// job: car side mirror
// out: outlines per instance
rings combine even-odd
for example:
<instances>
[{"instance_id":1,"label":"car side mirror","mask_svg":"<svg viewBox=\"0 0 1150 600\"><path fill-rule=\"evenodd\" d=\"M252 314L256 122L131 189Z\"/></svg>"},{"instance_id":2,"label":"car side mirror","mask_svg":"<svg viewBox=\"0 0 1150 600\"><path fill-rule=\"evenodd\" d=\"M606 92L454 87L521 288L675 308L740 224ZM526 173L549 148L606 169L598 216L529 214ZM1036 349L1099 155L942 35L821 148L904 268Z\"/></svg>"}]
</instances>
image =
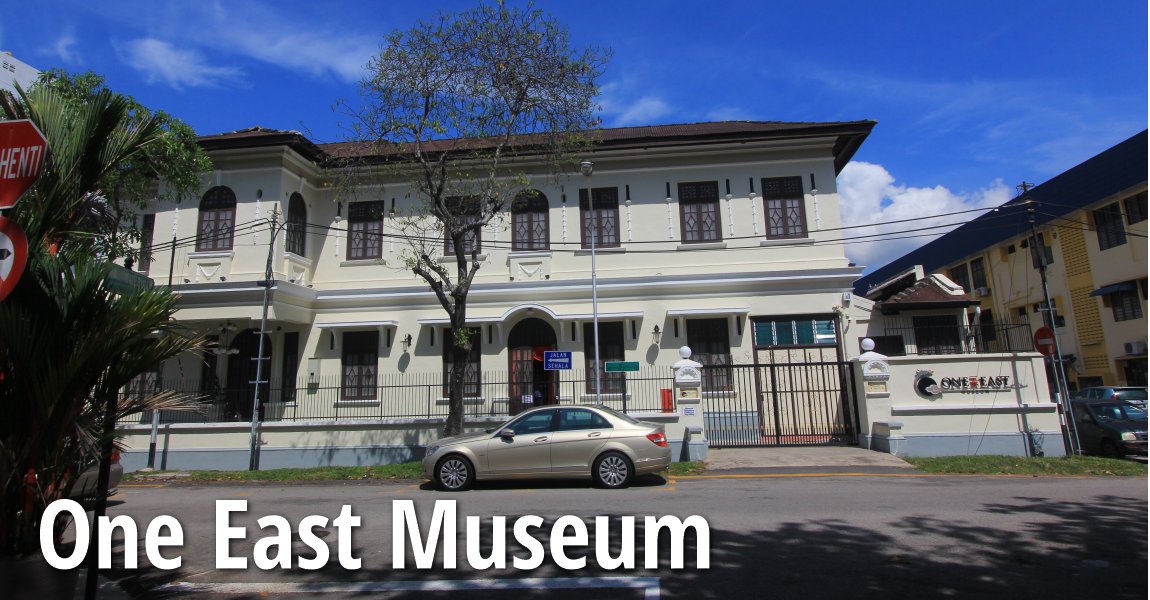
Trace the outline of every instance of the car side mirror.
<instances>
[{"instance_id":1,"label":"car side mirror","mask_svg":"<svg viewBox=\"0 0 1150 600\"><path fill-rule=\"evenodd\" d=\"M1089 414L1083 414L1081 421L1084 423L1094 423L1095 421L1093 417Z\"/></svg>"},{"instance_id":2,"label":"car side mirror","mask_svg":"<svg viewBox=\"0 0 1150 600\"><path fill-rule=\"evenodd\" d=\"M515 436L515 431L510 429L505 429L499 432L499 436L506 440L513 440Z\"/></svg>"}]
</instances>

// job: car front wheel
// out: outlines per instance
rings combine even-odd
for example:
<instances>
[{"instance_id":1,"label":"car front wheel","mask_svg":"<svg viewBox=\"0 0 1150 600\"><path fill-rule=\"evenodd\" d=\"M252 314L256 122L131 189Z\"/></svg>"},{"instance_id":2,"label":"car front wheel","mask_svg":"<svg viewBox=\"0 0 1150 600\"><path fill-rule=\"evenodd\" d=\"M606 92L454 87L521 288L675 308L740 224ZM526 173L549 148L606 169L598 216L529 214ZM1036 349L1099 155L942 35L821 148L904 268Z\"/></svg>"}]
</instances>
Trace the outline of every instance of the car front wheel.
<instances>
[{"instance_id":1,"label":"car front wheel","mask_svg":"<svg viewBox=\"0 0 1150 600\"><path fill-rule=\"evenodd\" d=\"M597 458L593 466L593 477L596 484L601 487L615 489L626 487L630 482L633 476L633 469L627 457L617 452L608 452Z\"/></svg>"},{"instance_id":2,"label":"car front wheel","mask_svg":"<svg viewBox=\"0 0 1150 600\"><path fill-rule=\"evenodd\" d=\"M471 487L475 477L474 469L467 459L458 455L451 455L442 459L437 463L434 474L435 483L438 488L445 491L464 491Z\"/></svg>"},{"instance_id":3,"label":"car front wheel","mask_svg":"<svg viewBox=\"0 0 1150 600\"><path fill-rule=\"evenodd\" d=\"M1108 439L1104 439L1101 444L1101 454L1106 457L1113 458L1123 458L1123 454L1115 443Z\"/></svg>"}]
</instances>

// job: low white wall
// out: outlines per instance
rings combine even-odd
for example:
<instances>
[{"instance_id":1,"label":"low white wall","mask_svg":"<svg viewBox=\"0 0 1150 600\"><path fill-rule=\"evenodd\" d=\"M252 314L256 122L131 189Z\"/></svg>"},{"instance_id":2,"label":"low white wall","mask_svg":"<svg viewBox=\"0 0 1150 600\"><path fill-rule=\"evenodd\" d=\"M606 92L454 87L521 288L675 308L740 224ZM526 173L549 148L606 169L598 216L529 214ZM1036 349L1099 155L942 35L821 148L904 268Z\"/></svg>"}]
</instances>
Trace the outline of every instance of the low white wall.
<instances>
[{"instance_id":1,"label":"low white wall","mask_svg":"<svg viewBox=\"0 0 1150 600\"><path fill-rule=\"evenodd\" d=\"M868 361L865 356L856 361L861 431L860 446L904 456L933 456L991 454L1064 456L1065 450L1058 408L1049 397L1043 358L1035 353L1020 354L981 354L895 357L884 359L890 370L885 385L866 366ZM925 376L939 387L937 394L919 391L920 383Z\"/></svg>"},{"instance_id":2,"label":"low white wall","mask_svg":"<svg viewBox=\"0 0 1150 600\"><path fill-rule=\"evenodd\" d=\"M444 423L443 419L375 419L369 420L270 422L261 425L260 469L294 467L343 466L360 466L398 463L421 459L428 444L440 438ZM250 423L177 423L160 425L154 467L164 470L248 470L250 458ZM139 470L147 465L151 429L149 425L128 425L117 430L125 447L121 461L126 471ZM635 418L663 424L670 444L674 449L686 443L686 435L678 413L630 413ZM479 431L501 425L508 417L466 418L465 431ZM676 452L674 460L688 460Z\"/></svg>"}]
</instances>

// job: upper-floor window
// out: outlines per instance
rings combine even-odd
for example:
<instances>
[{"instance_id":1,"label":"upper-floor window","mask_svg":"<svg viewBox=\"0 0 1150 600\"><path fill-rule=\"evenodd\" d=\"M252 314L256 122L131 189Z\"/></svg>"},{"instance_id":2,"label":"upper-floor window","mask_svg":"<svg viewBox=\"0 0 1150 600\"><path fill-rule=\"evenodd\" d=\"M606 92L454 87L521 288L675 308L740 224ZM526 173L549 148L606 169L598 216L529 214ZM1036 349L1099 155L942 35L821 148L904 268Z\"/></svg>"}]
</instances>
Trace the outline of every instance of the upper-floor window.
<instances>
[{"instance_id":1,"label":"upper-floor window","mask_svg":"<svg viewBox=\"0 0 1150 600\"><path fill-rule=\"evenodd\" d=\"M1138 293L1136 289L1130 289L1114 293L1109 296L1114 319L1116 321L1122 321L1138 319L1142 318L1143 314L1141 303Z\"/></svg>"},{"instance_id":2,"label":"upper-floor window","mask_svg":"<svg viewBox=\"0 0 1150 600\"><path fill-rule=\"evenodd\" d=\"M620 247L619 228L619 211L618 188L593 188L589 198L587 189L580 189L581 236L583 248L590 248L593 238L597 247Z\"/></svg>"},{"instance_id":3,"label":"upper-floor window","mask_svg":"<svg viewBox=\"0 0 1150 600\"><path fill-rule=\"evenodd\" d=\"M683 243L717 242L722 240L721 220L720 215L718 181L678 183L681 224L681 238Z\"/></svg>"},{"instance_id":4,"label":"upper-floor window","mask_svg":"<svg viewBox=\"0 0 1150 600\"><path fill-rule=\"evenodd\" d=\"M767 233L767 239L805 238L807 234L804 200L801 177L763 178L762 185Z\"/></svg>"},{"instance_id":5,"label":"upper-floor window","mask_svg":"<svg viewBox=\"0 0 1150 600\"><path fill-rule=\"evenodd\" d=\"M150 265L152 258L152 249L154 237L155 223L155 214L147 214L142 216L142 223L140 229L141 238L138 271L145 274L149 273Z\"/></svg>"},{"instance_id":6,"label":"upper-floor window","mask_svg":"<svg viewBox=\"0 0 1150 600\"><path fill-rule=\"evenodd\" d=\"M302 257L306 255L306 238L307 206L302 196L298 193L293 193L289 200L286 227L286 251Z\"/></svg>"},{"instance_id":7,"label":"upper-floor window","mask_svg":"<svg viewBox=\"0 0 1150 600\"><path fill-rule=\"evenodd\" d=\"M536 190L527 190L517 195L512 204L511 210L512 216L512 250L518 251L549 250L549 226L548 219L549 205L546 196Z\"/></svg>"},{"instance_id":8,"label":"upper-floor window","mask_svg":"<svg viewBox=\"0 0 1150 600\"><path fill-rule=\"evenodd\" d=\"M1147 220L1147 192L1144 191L1129 197L1123 200L1123 206L1126 214L1127 224L1133 224Z\"/></svg>"},{"instance_id":9,"label":"upper-floor window","mask_svg":"<svg viewBox=\"0 0 1150 600\"><path fill-rule=\"evenodd\" d=\"M1100 209L1093 211L1094 223L1100 250L1104 250L1125 244L1126 238L1121 211L1119 203L1115 202Z\"/></svg>"},{"instance_id":10,"label":"upper-floor window","mask_svg":"<svg viewBox=\"0 0 1150 600\"><path fill-rule=\"evenodd\" d=\"M970 261L970 269L972 280L972 284L976 290L982 288L989 288L987 274L985 267L985 263L983 258L976 258Z\"/></svg>"},{"instance_id":11,"label":"upper-floor window","mask_svg":"<svg viewBox=\"0 0 1150 600\"><path fill-rule=\"evenodd\" d=\"M348 210L349 225L348 234L348 258L352 260L377 259L382 257L382 220L384 212L384 204L380 200L371 202L359 202L350 204Z\"/></svg>"},{"instance_id":12,"label":"upper-floor window","mask_svg":"<svg viewBox=\"0 0 1150 600\"><path fill-rule=\"evenodd\" d=\"M476 224L481 214L480 198L472 197L448 197L445 202L452 219L451 227L447 230L469 227L464 234L462 248L463 254L468 255L481 252L482 248L482 242L479 228ZM448 231L445 231L444 254L450 256L455 255L456 251L455 244L449 236Z\"/></svg>"},{"instance_id":13,"label":"upper-floor window","mask_svg":"<svg viewBox=\"0 0 1150 600\"><path fill-rule=\"evenodd\" d=\"M972 291L970 284L969 270L967 264L964 263L948 270L947 275L950 280L959 285L968 292Z\"/></svg>"},{"instance_id":14,"label":"upper-floor window","mask_svg":"<svg viewBox=\"0 0 1150 600\"><path fill-rule=\"evenodd\" d=\"M232 190L224 186L218 186L210 189L204 194L199 207L199 217L197 229L196 251L225 251L233 249L233 237L235 225L236 197Z\"/></svg>"}]
</instances>

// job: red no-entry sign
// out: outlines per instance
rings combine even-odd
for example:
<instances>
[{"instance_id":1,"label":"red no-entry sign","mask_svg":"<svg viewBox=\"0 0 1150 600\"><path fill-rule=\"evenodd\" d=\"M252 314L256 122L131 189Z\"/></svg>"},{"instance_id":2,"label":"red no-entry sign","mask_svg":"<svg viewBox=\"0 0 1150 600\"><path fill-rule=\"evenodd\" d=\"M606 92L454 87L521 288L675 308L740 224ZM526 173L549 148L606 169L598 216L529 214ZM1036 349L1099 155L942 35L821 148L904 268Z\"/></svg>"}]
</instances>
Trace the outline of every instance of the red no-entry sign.
<instances>
[{"instance_id":1,"label":"red no-entry sign","mask_svg":"<svg viewBox=\"0 0 1150 600\"><path fill-rule=\"evenodd\" d=\"M1033 335L1033 340L1035 348L1039 353L1045 356L1054 356L1056 348L1054 331L1049 327L1044 326L1037 329Z\"/></svg>"},{"instance_id":2,"label":"red no-entry sign","mask_svg":"<svg viewBox=\"0 0 1150 600\"><path fill-rule=\"evenodd\" d=\"M28 246L26 236L20 227L13 221L4 217L0 216L0 302L13 290L23 271L27 260Z\"/></svg>"},{"instance_id":3,"label":"red no-entry sign","mask_svg":"<svg viewBox=\"0 0 1150 600\"><path fill-rule=\"evenodd\" d=\"M42 170L46 153L46 139L30 120L16 120L14 121L0 121L0 209L10 208L36 181Z\"/></svg>"}]
</instances>

